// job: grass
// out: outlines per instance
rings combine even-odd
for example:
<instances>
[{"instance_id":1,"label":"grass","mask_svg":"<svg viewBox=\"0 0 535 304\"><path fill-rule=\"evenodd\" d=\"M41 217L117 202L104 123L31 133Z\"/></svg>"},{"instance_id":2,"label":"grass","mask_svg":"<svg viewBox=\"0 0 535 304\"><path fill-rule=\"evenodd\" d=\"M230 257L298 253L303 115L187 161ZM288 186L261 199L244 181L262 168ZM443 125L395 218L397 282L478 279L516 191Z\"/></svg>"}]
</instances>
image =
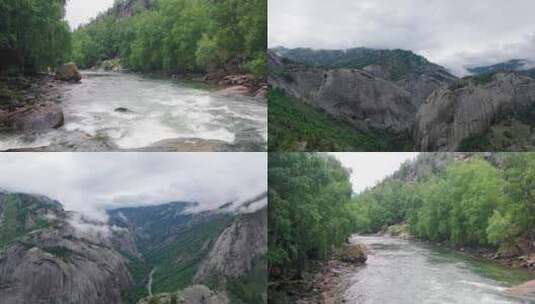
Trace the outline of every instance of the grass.
<instances>
[{"instance_id":1,"label":"grass","mask_svg":"<svg viewBox=\"0 0 535 304\"><path fill-rule=\"evenodd\" d=\"M322 110L293 99L289 97L281 90L270 90L268 94L269 138L269 151L409 151L413 147L408 135L399 136L383 132L365 133L358 130L348 122L336 118Z\"/></svg>"}]
</instances>

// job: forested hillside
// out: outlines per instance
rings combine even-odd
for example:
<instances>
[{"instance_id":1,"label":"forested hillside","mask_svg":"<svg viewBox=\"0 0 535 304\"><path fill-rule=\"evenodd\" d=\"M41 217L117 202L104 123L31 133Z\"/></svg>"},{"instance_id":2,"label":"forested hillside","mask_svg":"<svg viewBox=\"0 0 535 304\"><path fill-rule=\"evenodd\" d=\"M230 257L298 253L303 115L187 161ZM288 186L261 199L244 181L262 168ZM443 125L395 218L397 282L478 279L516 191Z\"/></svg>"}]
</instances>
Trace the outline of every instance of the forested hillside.
<instances>
[{"instance_id":1,"label":"forested hillside","mask_svg":"<svg viewBox=\"0 0 535 304\"><path fill-rule=\"evenodd\" d=\"M482 154L449 154L450 158L443 158L441 168L422 170L427 173L406 178L417 168L429 166L419 160L414 164L404 166L405 173L400 174L361 194L356 198L353 213L357 220L355 230L363 232L376 232L390 225L402 223L407 223L411 233L422 239L440 242L444 241L460 246L503 246L514 245L518 238L533 242L535 238L535 199L533 191L535 179L535 153L504 153L489 155L485 159Z\"/></svg>"},{"instance_id":2,"label":"forested hillside","mask_svg":"<svg viewBox=\"0 0 535 304\"><path fill-rule=\"evenodd\" d=\"M162 70L181 72L205 72L222 68L237 69L261 75L265 73L265 58L267 27L267 2L263 0L170 0L138 1L125 0L116 2L115 6L87 25L79 28L73 32L73 60L83 67L90 67L108 59L121 58L123 64L132 69L144 71Z\"/></svg>"},{"instance_id":3,"label":"forested hillside","mask_svg":"<svg viewBox=\"0 0 535 304\"><path fill-rule=\"evenodd\" d=\"M31 74L49 67L53 68L59 65L69 56L71 43L68 25L63 18L65 14L65 0L19 0L15 1L0 1L0 74L10 73L15 74L22 72Z\"/></svg>"}]
</instances>

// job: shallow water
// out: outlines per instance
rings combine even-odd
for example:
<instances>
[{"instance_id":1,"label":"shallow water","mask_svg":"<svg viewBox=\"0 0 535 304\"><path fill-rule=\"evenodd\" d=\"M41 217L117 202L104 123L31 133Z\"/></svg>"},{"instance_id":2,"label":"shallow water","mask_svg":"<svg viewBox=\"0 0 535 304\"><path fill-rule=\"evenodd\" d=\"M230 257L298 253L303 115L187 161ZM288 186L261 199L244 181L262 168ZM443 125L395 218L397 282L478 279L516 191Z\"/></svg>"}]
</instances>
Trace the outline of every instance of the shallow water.
<instances>
[{"instance_id":1,"label":"shallow water","mask_svg":"<svg viewBox=\"0 0 535 304\"><path fill-rule=\"evenodd\" d=\"M228 97L218 96L206 88L175 80L141 76L131 73L96 72L83 72L84 77L81 84L64 85L62 103L65 116L65 124L62 128L34 136L4 136L0 138L0 150L44 146L65 136L66 132L82 132L108 141L120 149L131 149L147 147L161 140L183 138L197 138L209 140L218 140L233 144L237 139L265 143L267 136L267 107L265 103L245 96L236 96ZM113 110L120 107L128 108L129 113L121 113Z\"/></svg>"},{"instance_id":2,"label":"shallow water","mask_svg":"<svg viewBox=\"0 0 535 304\"><path fill-rule=\"evenodd\" d=\"M507 296L504 292L507 288L535 278L535 276L524 271L511 269L491 262L461 254L454 251L416 242L386 237L366 236L354 236L353 241L366 244L370 250L367 263L355 273L348 276L348 288L343 297L349 303L383 304L392 303L400 304L411 303L535 303L535 299L523 299Z\"/></svg>"}]
</instances>

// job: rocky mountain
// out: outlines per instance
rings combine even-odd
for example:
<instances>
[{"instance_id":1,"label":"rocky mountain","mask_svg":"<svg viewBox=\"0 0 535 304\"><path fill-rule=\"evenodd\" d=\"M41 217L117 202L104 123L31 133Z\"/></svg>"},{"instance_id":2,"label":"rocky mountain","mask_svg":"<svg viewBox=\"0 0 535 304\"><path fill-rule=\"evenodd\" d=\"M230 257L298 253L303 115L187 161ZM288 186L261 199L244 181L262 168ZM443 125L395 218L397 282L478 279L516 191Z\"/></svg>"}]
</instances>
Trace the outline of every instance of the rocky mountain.
<instances>
[{"instance_id":1,"label":"rocky mountain","mask_svg":"<svg viewBox=\"0 0 535 304\"><path fill-rule=\"evenodd\" d=\"M463 141L471 137L484 135L490 130L504 121L506 127L502 132L510 143L504 145L513 150L523 150L535 143L535 139L530 126L535 123L534 107L535 103L535 80L531 78L512 73L499 73L493 75L487 84L478 84L471 81L467 81L457 86L437 90L433 92L419 110L417 114L417 124L415 135L417 147L424 151L436 150L451 151L470 149L461 145ZM523 124L528 131L524 138L515 138L523 134L513 134L513 128L522 128Z\"/></svg>"},{"instance_id":2,"label":"rocky mountain","mask_svg":"<svg viewBox=\"0 0 535 304\"><path fill-rule=\"evenodd\" d=\"M108 210L108 223L87 220L79 214L64 211L60 203L41 196L0 192L0 298L7 304L32 303L144 303L142 299L155 303L152 297L167 299L173 303L249 303L248 298L265 299L265 259L267 228L265 206L247 213L220 210L196 211L198 204L186 202L176 202L154 206L123 208ZM250 206L265 196L261 195L244 203ZM258 285L253 295L242 292ZM214 299L207 302L201 299Z\"/></svg>"},{"instance_id":3,"label":"rocky mountain","mask_svg":"<svg viewBox=\"0 0 535 304\"><path fill-rule=\"evenodd\" d=\"M209 253L200 265L194 278L195 282L204 282L211 276L215 276L227 278L239 278L242 274L250 272L254 267L256 260L267 252L267 208L263 208L255 213L242 214L231 223L218 237Z\"/></svg>"},{"instance_id":4,"label":"rocky mountain","mask_svg":"<svg viewBox=\"0 0 535 304\"><path fill-rule=\"evenodd\" d=\"M130 287L132 282L125 258L112 248L111 244L104 236L94 232L81 230L74 225L83 225L90 226L90 223L75 222L74 215L64 211L60 203L41 196L5 192L0 194L0 297L2 303L9 304L38 303L124 303L122 293Z\"/></svg>"},{"instance_id":5,"label":"rocky mountain","mask_svg":"<svg viewBox=\"0 0 535 304\"><path fill-rule=\"evenodd\" d=\"M515 71L525 75L531 77L535 76L535 63L529 60L525 59L513 59L508 61L486 66L479 66L471 67L467 68L468 72L474 75L484 75L493 74L499 72L510 72Z\"/></svg>"},{"instance_id":6,"label":"rocky mountain","mask_svg":"<svg viewBox=\"0 0 535 304\"><path fill-rule=\"evenodd\" d=\"M306 49L291 50L279 48L268 51L269 82L273 88L282 90L292 97L325 111L336 118L345 120L361 131L384 130L400 134L411 133L414 151L498 150L528 150L535 145L535 134L532 127L535 123L533 112L535 101L535 80L520 72L499 72L459 79L450 74L443 68L407 51L358 49L343 51L317 51ZM483 72L504 67L499 66L492 68L477 70ZM511 62L510 66L519 66L525 62Z\"/></svg>"}]
</instances>

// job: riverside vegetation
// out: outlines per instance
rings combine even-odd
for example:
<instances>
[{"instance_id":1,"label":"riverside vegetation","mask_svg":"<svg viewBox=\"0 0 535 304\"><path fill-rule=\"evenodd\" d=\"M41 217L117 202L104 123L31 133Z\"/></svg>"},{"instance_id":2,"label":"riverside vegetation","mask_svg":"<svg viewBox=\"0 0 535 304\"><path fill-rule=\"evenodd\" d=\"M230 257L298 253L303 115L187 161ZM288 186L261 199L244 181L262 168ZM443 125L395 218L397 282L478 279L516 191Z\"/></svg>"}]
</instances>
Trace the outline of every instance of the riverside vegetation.
<instances>
[{"instance_id":1,"label":"riverside vegetation","mask_svg":"<svg viewBox=\"0 0 535 304\"><path fill-rule=\"evenodd\" d=\"M0 150L79 151L100 151L138 149L174 151L239 150L265 150L267 133L265 100L267 89L265 77L266 69L266 1L222 0L119 0L109 9L87 23L71 31L64 19L66 1L23 0L0 5ZM154 91L127 95L121 86L149 86L147 79L152 80L148 89ZM93 71L84 71L82 84L75 86L59 81L79 82L83 76L76 70L76 66ZM103 117L108 124L99 128L95 126L95 121L102 121ZM169 108L182 110L169 115ZM186 107L193 104L199 105L190 110ZM50 75L57 70L55 79ZM129 71L137 73L111 73Z\"/></svg>"},{"instance_id":2,"label":"riverside vegetation","mask_svg":"<svg viewBox=\"0 0 535 304\"><path fill-rule=\"evenodd\" d=\"M513 267L535 271L535 199L532 194L535 178L535 153L422 153L417 158L402 165L398 171L374 187L356 195L352 195L348 172L333 156L315 153L272 153L270 157L269 180L270 189L269 242L270 297L273 303L294 300L312 292L306 288L299 293L285 290L284 286L299 286L299 282L311 280L310 274L324 268L318 268L318 261L327 261L339 254L350 234L387 233L443 245Z\"/></svg>"}]
</instances>

